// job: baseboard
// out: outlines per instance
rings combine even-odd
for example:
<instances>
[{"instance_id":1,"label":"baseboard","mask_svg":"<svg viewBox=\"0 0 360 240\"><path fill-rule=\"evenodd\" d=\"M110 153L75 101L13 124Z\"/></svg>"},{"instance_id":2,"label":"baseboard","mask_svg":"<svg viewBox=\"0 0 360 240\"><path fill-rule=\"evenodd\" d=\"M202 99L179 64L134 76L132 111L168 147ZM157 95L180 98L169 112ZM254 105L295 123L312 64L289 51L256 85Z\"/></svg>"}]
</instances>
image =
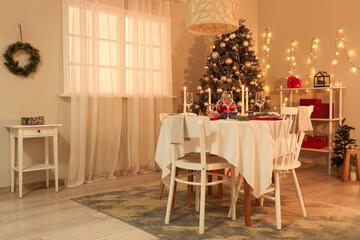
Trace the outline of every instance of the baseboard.
<instances>
[{"instance_id":1,"label":"baseboard","mask_svg":"<svg viewBox=\"0 0 360 240\"><path fill-rule=\"evenodd\" d=\"M32 190L40 188L45 188L46 186L46 185L45 181L39 181L37 182L27 183L23 184L23 189L26 190ZM11 187L9 186L5 187L0 187L0 194L3 194L10 193L11 189ZM54 188L55 186L55 182L54 180L50 180L49 183L49 188ZM64 184L64 179L59 179L59 186L63 186ZM15 185L16 189L18 188L18 185Z\"/></svg>"}]
</instances>

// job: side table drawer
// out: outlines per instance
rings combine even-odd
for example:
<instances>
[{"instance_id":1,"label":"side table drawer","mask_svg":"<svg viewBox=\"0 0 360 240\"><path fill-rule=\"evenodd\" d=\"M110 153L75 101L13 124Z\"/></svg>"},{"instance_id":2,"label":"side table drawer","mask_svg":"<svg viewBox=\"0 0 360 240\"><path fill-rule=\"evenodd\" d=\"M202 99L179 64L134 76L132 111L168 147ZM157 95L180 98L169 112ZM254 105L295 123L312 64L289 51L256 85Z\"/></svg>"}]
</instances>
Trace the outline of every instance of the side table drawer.
<instances>
[{"instance_id":1,"label":"side table drawer","mask_svg":"<svg viewBox=\"0 0 360 240\"><path fill-rule=\"evenodd\" d=\"M23 129L23 137L35 137L50 136L54 134L54 129L52 127L48 128L43 128L39 127L41 128L35 128Z\"/></svg>"}]
</instances>

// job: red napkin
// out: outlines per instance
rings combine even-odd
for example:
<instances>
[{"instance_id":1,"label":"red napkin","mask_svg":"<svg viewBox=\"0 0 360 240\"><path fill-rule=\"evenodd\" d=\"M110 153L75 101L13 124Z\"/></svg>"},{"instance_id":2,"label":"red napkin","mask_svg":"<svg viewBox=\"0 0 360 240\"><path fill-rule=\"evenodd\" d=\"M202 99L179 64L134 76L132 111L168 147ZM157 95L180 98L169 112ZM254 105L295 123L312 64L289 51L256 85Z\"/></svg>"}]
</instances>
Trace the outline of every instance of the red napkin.
<instances>
[{"instance_id":1,"label":"red napkin","mask_svg":"<svg viewBox=\"0 0 360 240\"><path fill-rule=\"evenodd\" d=\"M218 120L219 120L219 117L213 117L215 118L210 118L211 121Z\"/></svg>"},{"instance_id":2,"label":"red napkin","mask_svg":"<svg viewBox=\"0 0 360 240\"><path fill-rule=\"evenodd\" d=\"M266 118L253 118L250 120L260 120L269 121L282 120L282 118L280 117L270 117Z\"/></svg>"}]
</instances>

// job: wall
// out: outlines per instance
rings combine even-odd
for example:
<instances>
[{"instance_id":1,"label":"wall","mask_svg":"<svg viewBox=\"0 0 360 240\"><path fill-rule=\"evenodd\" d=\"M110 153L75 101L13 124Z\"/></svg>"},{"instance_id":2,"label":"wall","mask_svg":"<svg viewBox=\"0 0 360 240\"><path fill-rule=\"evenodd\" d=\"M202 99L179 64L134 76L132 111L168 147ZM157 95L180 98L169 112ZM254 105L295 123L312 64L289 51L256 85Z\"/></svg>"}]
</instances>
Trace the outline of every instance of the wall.
<instances>
[{"instance_id":1,"label":"wall","mask_svg":"<svg viewBox=\"0 0 360 240\"><path fill-rule=\"evenodd\" d=\"M342 1L330 0L319 0L315 1L309 0L298 1L280 0L259 0L258 5L258 30L263 31L267 26L272 29L271 49L269 61L271 67L269 73L269 80L272 96L273 105L278 107L279 98L275 88L278 88L280 84L285 85L285 78L287 77L288 65L286 58L288 49L292 40L298 41L296 52L297 71L303 80L307 72L307 66L306 62L310 53L311 41L313 37L319 38L318 66L318 70L326 71L330 73L336 32L340 27L344 29L346 44L349 50L355 50L354 62L360 65L360 33L358 25L360 21L360 15L357 13L360 8L360 2L355 0L346 0ZM347 120L348 124L356 128L352 135L359 143L360 139L360 123L358 120L360 116L358 109L360 82L359 80L360 72L354 73L350 71L350 65L342 53L339 57L336 73L337 78L342 80L343 84L347 88L344 92L343 113ZM316 154L312 152L310 154L301 154L303 160L322 164L326 164L326 158L324 154ZM297 95L297 97L309 98L322 96L310 94ZM324 130L326 126L319 126ZM312 86L314 82L310 82ZM328 102L327 98L324 102Z\"/></svg>"},{"instance_id":2,"label":"wall","mask_svg":"<svg viewBox=\"0 0 360 240\"><path fill-rule=\"evenodd\" d=\"M176 97L174 100L174 112L181 112L182 110L181 93L184 86L187 86L189 90L195 93L197 92L196 88L199 84L200 77L205 73L204 67L210 51L210 45L214 42L215 38L212 36L205 36L193 34L186 31L185 26L186 5L185 1L177 0L171 0L172 43L172 63L173 67L172 71L173 77L173 93ZM257 27L258 23L257 12L257 7L258 1L254 0L250 1L240 0L240 18L245 19L246 20L245 24L253 33L254 40L257 41Z\"/></svg>"},{"instance_id":3,"label":"wall","mask_svg":"<svg viewBox=\"0 0 360 240\"><path fill-rule=\"evenodd\" d=\"M59 129L59 157L60 177L64 178L69 150L69 141L68 108L66 102L56 96L62 90L62 58L61 13L61 0L34 0L30 1L22 0L13 0L11 1L2 1L0 11L0 20L1 24L0 33L0 48L2 55L6 50L8 46L20 40L18 23L21 23L23 34L23 42L28 42L40 51L41 58L41 62L36 73L31 75L27 78L17 76L9 72L3 64L3 58L1 59L0 70L0 162L0 188L6 186L10 186L10 170L9 131L3 126L11 124L20 124L21 117L28 116L45 116L46 123L62 123L65 125ZM24 164L38 162L43 160L43 138L39 139L26 139L24 142ZM45 172L39 172L25 173L24 182L44 181L45 177Z\"/></svg>"}]
</instances>

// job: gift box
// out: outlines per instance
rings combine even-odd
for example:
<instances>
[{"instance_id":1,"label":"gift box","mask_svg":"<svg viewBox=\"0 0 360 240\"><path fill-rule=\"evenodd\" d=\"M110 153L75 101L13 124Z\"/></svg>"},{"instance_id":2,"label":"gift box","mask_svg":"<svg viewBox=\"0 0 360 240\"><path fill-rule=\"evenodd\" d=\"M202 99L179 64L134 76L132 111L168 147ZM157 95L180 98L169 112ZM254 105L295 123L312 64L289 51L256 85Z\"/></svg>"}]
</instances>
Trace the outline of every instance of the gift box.
<instances>
[{"instance_id":1,"label":"gift box","mask_svg":"<svg viewBox=\"0 0 360 240\"><path fill-rule=\"evenodd\" d=\"M321 104L321 99L300 99L300 104L298 105L303 106L308 106L317 104Z\"/></svg>"},{"instance_id":2,"label":"gift box","mask_svg":"<svg viewBox=\"0 0 360 240\"><path fill-rule=\"evenodd\" d=\"M302 148L321 149L327 147L328 143L328 137L326 136L305 136L302 144Z\"/></svg>"},{"instance_id":3,"label":"gift box","mask_svg":"<svg viewBox=\"0 0 360 240\"><path fill-rule=\"evenodd\" d=\"M287 88L301 88L302 86L301 81L300 79L293 76L290 76L287 80Z\"/></svg>"},{"instance_id":4,"label":"gift box","mask_svg":"<svg viewBox=\"0 0 360 240\"><path fill-rule=\"evenodd\" d=\"M329 117L329 103L321 103L319 104L315 104L313 112L311 115L311 118L323 118L328 119ZM332 104L332 118L334 118L334 104Z\"/></svg>"}]
</instances>

